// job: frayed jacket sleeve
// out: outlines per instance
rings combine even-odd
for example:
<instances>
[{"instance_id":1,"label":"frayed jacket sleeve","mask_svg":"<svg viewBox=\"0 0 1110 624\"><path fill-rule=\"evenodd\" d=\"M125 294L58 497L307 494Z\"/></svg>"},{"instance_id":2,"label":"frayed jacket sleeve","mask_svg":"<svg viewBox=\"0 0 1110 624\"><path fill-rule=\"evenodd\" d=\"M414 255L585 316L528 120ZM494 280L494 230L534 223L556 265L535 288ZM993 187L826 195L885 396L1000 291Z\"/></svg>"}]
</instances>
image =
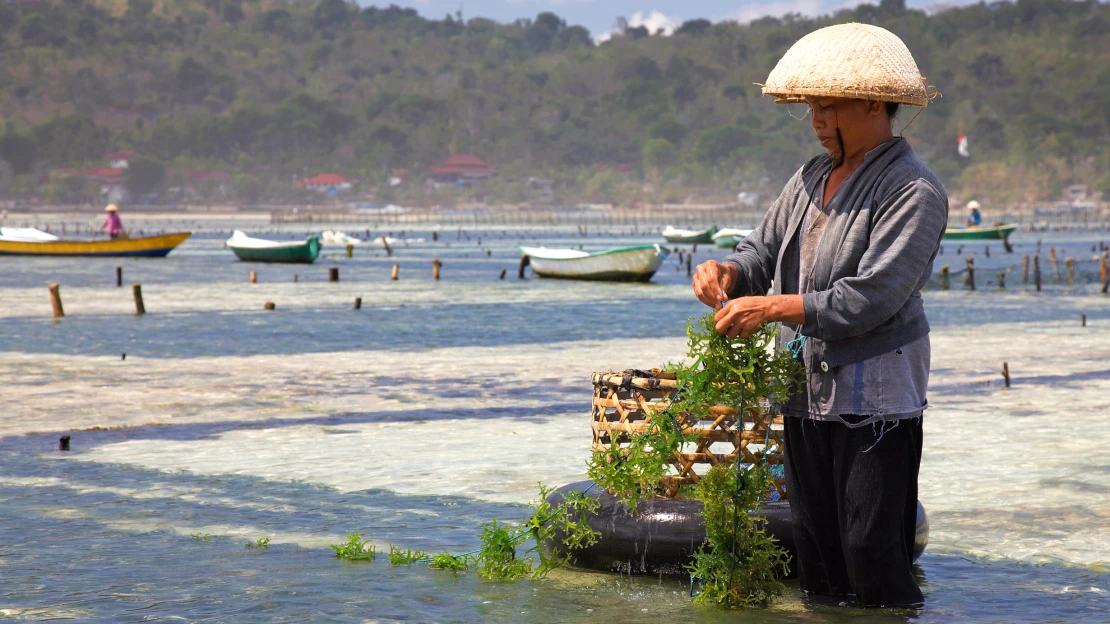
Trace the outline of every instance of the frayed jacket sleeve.
<instances>
[{"instance_id":1,"label":"frayed jacket sleeve","mask_svg":"<svg viewBox=\"0 0 1110 624\"><path fill-rule=\"evenodd\" d=\"M803 295L805 322L801 333L823 340L840 340L864 334L893 317L922 284L924 274L931 266L947 224L947 202L945 194L926 180L918 178L885 195L886 199L874 209L867 249L861 258L855 276L838 279L828 289Z\"/></svg>"},{"instance_id":2,"label":"frayed jacket sleeve","mask_svg":"<svg viewBox=\"0 0 1110 624\"><path fill-rule=\"evenodd\" d=\"M726 257L723 262L735 266L738 270L738 279L732 291L726 294L731 298L767 294L772 285L778 256L789 222L796 195L802 184L802 170L799 170L784 187L783 191L768 211L758 226L738 244L734 252Z\"/></svg>"}]
</instances>

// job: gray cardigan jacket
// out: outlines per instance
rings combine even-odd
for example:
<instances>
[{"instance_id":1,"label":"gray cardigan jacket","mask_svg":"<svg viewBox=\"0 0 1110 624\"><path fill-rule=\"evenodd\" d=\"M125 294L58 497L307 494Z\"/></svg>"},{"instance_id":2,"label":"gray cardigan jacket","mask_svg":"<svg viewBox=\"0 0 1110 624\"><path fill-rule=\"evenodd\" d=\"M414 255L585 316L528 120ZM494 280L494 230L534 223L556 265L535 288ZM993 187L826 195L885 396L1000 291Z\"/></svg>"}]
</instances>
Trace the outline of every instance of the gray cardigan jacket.
<instances>
[{"instance_id":1,"label":"gray cardigan jacket","mask_svg":"<svg viewBox=\"0 0 1110 624\"><path fill-rule=\"evenodd\" d=\"M800 327L784 323L779 339L779 348L799 332L809 337L811 356L806 368L811 371L856 363L901 347L930 332L920 292L929 278L948 219L948 200L938 179L916 155L904 139L898 138L869 151L863 164L843 182L829 204L830 214L813 269L814 292L803 294L805 324ZM813 158L793 176L761 222L724 261L738 268L739 280L729 297L765 295L774 283L779 294L798 294L799 244L798 230L816 186L833 167L827 154Z\"/></svg>"}]
</instances>

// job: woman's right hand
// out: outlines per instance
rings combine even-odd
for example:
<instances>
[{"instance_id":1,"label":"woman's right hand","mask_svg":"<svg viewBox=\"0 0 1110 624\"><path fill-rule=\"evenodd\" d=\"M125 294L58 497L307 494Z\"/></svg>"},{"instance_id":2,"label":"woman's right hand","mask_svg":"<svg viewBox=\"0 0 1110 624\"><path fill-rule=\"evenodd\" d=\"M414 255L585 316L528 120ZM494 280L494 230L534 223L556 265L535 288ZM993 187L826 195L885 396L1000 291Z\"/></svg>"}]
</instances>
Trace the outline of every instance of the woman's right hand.
<instances>
[{"instance_id":1,"label":"woman's right hand","mask_svg":"<svg viewBox=\"0 0 1110 624\"><path fill-rule=\"evenodd\" d=\"M735 287L738 279L738 269L732 265L710 260L698 265L692 281L693 289L698 300L716 310L720 310L728 298L727 294Z\"/></svg>"}]
</instances>

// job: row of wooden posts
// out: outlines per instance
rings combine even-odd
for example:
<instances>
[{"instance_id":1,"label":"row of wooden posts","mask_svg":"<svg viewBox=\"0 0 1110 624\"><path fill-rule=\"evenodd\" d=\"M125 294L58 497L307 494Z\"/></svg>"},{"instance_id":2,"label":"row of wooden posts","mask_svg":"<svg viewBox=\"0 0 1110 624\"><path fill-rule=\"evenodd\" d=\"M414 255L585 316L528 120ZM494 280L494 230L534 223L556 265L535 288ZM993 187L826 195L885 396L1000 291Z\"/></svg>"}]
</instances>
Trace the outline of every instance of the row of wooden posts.
<instances>
[{"instance_id":1,"label":"row of wooden posts","mask_svg":"<svg viewBox=\"0 0 1110 624\"><path fill-rule=\"evenodd\" d=\"M1102 285L1101 293L1108 293L1110 289L1110 251L1104 251L1099 261L1100 267L1099 281ZM964 259L966 264L964 283L970 290L976 290L974 258L969 256ZM1033 255L1032 260L1034 286L1039 293L1042 289L1042 279L1039 255ZM1076 280L1075 260L1069 257L1065 259L1068 286L1074 285ZM941 265L940 284L942 290L950 290L950 270L949 265ZM1062 281L1059 266L1054 248L1050 248L1050 257L1056 281ZM1023 260L1022 276L1023 283L1028 283L1030 274L1030 256L1024 255ZM996 273L999 288L1005 288L1006 271Z\"/></svg>"},{"instance_id":2,"label":"row of wooden posts","mask_svg":"<svg viewBox=\"0 0 1110 624\"><path fill-rule=\"evenodd\" d=\"M52 305L54 318L61 318L65 316L61 297L59 284L51 283L48 288ZM145 315L145 307L142 296L141 284L136 283L132 286L137 315ZM432 259L432 266L433 281L440 280L443 263L438 259ZM518 277L523 280L525 276L525 269L529 264L528 256L522 255L518 269ZM328 267L328 282L339 282L339 267ZM118 266L114 269L116 273L116 287L122 286L122 267ZM392 268L391 277L393 281L399 281L399 264L394 264ZM249 280L251 284L257 284L258 278L257 271L251 270L249 274ZM272 302L266 302L264 306L265 310L274 310L277 306ZM504 280L508 269L502 268L499 275L499 279ZM354 309L361 309L361 298L356 298ZM299 274L294 274L293 279L295 283L299 281ZM686 267L689 273L689 260Z\"/></svg>"}]
</instances>

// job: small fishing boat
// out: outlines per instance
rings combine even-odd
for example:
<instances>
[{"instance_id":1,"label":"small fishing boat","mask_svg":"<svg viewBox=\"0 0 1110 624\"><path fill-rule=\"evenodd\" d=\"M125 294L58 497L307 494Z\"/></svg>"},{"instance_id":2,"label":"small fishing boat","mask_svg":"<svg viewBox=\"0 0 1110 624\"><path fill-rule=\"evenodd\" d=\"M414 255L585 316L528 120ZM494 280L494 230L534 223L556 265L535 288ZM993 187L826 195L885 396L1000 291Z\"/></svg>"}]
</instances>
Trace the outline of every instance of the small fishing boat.
<instances>
[{"instance_id":1,"label":"small fishing boat","mask_svg":"<svg viewBox=\"0 0 1110 624\"><path fill-rule=\"evenodd\" d=\"M943 237L946 240L1007 240L1008 236L1017 228L1017 225L999 225L988 227L947 228Z\"/></svg>"},{"instance_id":2,"label":"small fishing boat","mask_svg":"<svg viewBox=\"0 0 1110 624\"><path fill-rule=\"evenodd\" d=\"M753 231L749 229L723 228L711 237L718 247L732 249L745 237Z\"/></svg>"},{"instance_id":3,"label":"small fishing boat","mask_svg":"<svg viewBox=\"0 0 1110 624\"><path fill-rule=\"evenodd\" d=\"M696 244L697 243L711 243L713 235L717 233L717 226L713 225L703 230L692 230L678 229L668 225L662 233L667 242L674 243Z\"/></svg>"},{"instance_id":4,"label":"small fishing boat","mask_svg":"<svg viewBox=\"0 0 1110 624\"><path fill-rule=\"evenodd\" d=\"M236 230L226 244L240 260L256 262L285 263L312 263L318 257L320 250L319 240L313 235L303 241L279 242L250 237L243 232Z\"/></svg>"},{"instance_id":5,"label":"small fishing boat","mask_svg":"<svg viewBox=\"0 0 1110 624\"><path fill-rule=\"evenodd\" d=\"M537 275L554 278L611 281L649 281L669 254L669 249L656 244L616 248L592 253L568 248L518 247L527 256L529 264Z\"/></svg>"},{"instance_id":6,"label":"small fishing boat","mask_svg":"<svg viewBox=\"0 0 1110 624\"><path fill-rule=\"evenodd\" d=\"M0 255L82 256L119 257L164 257L191 236L191 231L154 236L97 240L88 240L60 239L48 233L32 228L0 228Z\"/></svg>"}]
</instances>

